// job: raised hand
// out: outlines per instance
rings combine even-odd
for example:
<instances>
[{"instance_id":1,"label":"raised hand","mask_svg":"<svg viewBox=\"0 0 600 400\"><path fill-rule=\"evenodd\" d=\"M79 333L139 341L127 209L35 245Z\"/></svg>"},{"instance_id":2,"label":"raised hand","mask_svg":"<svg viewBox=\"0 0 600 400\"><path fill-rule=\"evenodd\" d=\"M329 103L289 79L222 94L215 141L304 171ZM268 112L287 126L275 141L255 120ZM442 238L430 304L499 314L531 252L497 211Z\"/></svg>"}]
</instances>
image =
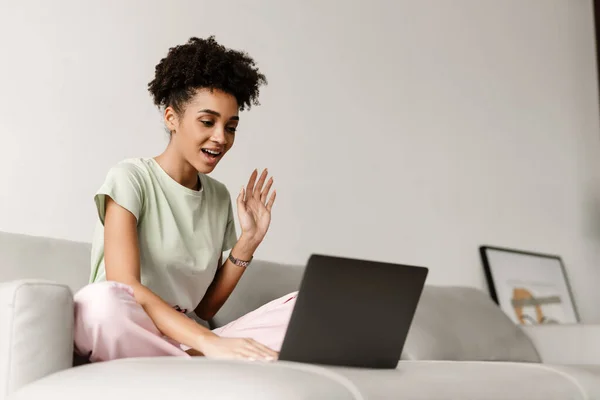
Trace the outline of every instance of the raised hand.
<instances>
[{"instance_id":1,"label":"raised hand","mask_svg":"<svg viewBox=\"0 0 600 400\"><path fill-rule=\"evenodd\" d=\"M275 201L276 195L275 189L269 197L269 193L273 183L273 177L266 181L268 173L266 168L261 174L257 182L258 171L254 170L250 177L246 188L243 187L237 199L238 216L243 235L257 242L261 242L268 230L271 220L271 210Z\"/></svg>"}]
</instances>

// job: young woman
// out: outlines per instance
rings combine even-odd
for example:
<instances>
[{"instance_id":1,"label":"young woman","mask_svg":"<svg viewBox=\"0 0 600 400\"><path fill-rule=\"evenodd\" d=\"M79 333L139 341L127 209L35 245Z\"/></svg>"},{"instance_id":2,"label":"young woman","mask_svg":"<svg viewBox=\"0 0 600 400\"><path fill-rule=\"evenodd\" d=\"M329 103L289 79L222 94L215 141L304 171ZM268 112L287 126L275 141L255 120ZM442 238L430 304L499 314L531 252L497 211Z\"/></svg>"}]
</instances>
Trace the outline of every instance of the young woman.
<instances>
[{"instance_id":1,"label":"young woman","mask_svg":"<svg viewBox=\"0 0 600 400\"><path fill-rule=\"evenodd\" d=\"M90 284L75 294L75 349L93 362L128 357L172 355L177 356L203 355L209 357L266 360L276 359L297 293L291 293L270 303L215 331L207 329L186 315L194 312L205 321L213 317L231 294L268 230L276 195L267 171L253 171L247 184L237 196L237 212L242 235L237 237L230 194L224 185L208 176L233 145L239 121L239 112L258 104L259 87L267 82L247 53L224 48L211 37L207 39L192 38L185 44L171 48L155 69L155 76L148 86L155 103L163 112L164 122L170 134L170 141L163 153L153 158L127 159L112 167L94 198L99 219L92 245L92 269ZM223 263L221 254L229 250L229 255Z\"/></svg>"}]
</instances>

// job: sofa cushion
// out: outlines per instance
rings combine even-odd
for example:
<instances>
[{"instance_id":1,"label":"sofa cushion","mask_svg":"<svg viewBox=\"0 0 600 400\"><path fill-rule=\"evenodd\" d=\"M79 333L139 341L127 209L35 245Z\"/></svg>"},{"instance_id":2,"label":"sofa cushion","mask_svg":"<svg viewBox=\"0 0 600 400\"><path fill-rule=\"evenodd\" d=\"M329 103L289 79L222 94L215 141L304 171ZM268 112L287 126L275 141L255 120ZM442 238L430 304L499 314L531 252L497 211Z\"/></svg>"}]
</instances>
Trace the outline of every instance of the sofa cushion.
<instances>
[{"instance_id":1,"label":"sofa cushion","mask_svg":"<svg viewBox=\"0 0 600 400\"><path fill-rule=\"evenodd\" d=\"M526 363L499 362L437 361L401 361L396 370L373 370L332 367L331 369L349 379L365 397L371 400L397 398L416 400L443 400L450 399L473 400L551 400L600 399L600 367L565 367Z\"/></svg>"},{"instance_id":2,"label":"sofa cushion","mask_svg":"<svg viewBox=\"0 0 600 400\"><path fill-rule=\"evenodd\" d=\"M59 393L62 400L102 400L109 398L139 397L148 400L170 398L242 399L247 398L274 399L357 399L382 400L386 399L439 400L453 399L470 400L530 400L599 399L600 370L590 367L565 367L526 363L496 362L412 361L401 361L396 370L385 370L332 367L286 362L269 363L215 360L200 358L191 359L164 357L128 359L92 364L63 371L35 382L14 393L10 400L26 400L44 398L50 393Z\"/></svg>"},{"instance_id":3,"label":"sofa cushion","mask_svg":"<svg viewBox=\"0 0 600 400\"><path fill-rule=\"evenodd\" d=\"M73 298L70 289L64 285L40 281L22 280L0 283L0 398L22 386L53 373L70 367L72 363L73 345Z\"/></svg>"},{"instance_id":4,"label":"sofa cushion","mask_svg":"<svg viewBox=\"0 0 600 400\"><path fill-rule=\"evenodd\" d=\"M68 285L74 293L87 283L90 275L90 244L26 235L0 232L0 282L22 279L42 279Z\"/></svg>"},{"instance_id":5,"label":"sofa cushion","mask_svg":"<svg viewBox=\"0 0 600 400\"><path fill-rule=\"evenodd\" d=\"M425 286L407 338L402 358L416 360L449 360L541 362L533 344L527 335L483 292L474 288L459 287Z\"/></svg>"},{"instance_id":6,"label":"sofa cushion","mask_svg":"<svg viewBox=\"0 0 600 400\"><path fill-rule=\"evenodd\" d=\"M90 364L66 370L40 380L19 390L10 400L24 400L45 398L50 394L56 394L63 400L91 400L122 399L128 398L149 400L160 399L217 399L221 400L255 398L268 400L293 399L325 399L354 400L362 398L355 387L347 378L321 367L281 362L273 363L215 360L202 357L187 358L171 357L160 357L156 358L135 358Z\"/></svg>"}]
</instances>

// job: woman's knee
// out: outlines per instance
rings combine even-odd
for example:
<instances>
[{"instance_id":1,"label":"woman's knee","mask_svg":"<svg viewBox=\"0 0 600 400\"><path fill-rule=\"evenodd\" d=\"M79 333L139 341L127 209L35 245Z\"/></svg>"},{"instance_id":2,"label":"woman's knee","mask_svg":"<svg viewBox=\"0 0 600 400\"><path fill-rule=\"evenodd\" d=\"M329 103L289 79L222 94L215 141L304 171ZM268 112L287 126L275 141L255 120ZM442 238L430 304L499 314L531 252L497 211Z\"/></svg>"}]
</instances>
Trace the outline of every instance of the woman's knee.
<instances>
[{"instance_id":1,"label":"woman's knee","mask_svg":"<svg viewBox=\"0 0 600 400\"><path fill-rule=\"evenodd\" d=\"M76 326L81 327L88 327L116 323L126 315L129 307L129 303L135 302L133 295L133 291L130 286L116 282L109 281L94 283L86 286L76 293L74 297Z\"/></svg>"}]
</instances>

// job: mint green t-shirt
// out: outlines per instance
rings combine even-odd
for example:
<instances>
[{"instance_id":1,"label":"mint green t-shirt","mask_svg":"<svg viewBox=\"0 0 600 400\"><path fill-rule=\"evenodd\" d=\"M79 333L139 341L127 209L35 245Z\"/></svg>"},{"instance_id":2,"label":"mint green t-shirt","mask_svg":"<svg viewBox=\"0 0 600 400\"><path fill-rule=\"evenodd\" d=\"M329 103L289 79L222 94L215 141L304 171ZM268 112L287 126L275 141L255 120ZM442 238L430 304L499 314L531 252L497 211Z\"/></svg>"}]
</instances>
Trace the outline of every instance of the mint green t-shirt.
<instances>
[{"instance_id":1,"label":"mint green t-shirt","mask_svg":"<svg viewBox=\"0 0 600 400\"><path fill-rule=\"evenodd\" d=\"M91 274L90 283L106 280L104 257L104 224L106 196L110 196L115 202L136 216L141 268L141 283L151 290L173 307L189 313L197 306L214 278L221 254L234 246L237 238L230 194L223 184L203 174L199 174L202 188L198 191L187 188L171 178L153 158L138 158L121 161L110 169L104 182L94 197L99 217L92 244Z\"/></svg>"}]
</instances>

